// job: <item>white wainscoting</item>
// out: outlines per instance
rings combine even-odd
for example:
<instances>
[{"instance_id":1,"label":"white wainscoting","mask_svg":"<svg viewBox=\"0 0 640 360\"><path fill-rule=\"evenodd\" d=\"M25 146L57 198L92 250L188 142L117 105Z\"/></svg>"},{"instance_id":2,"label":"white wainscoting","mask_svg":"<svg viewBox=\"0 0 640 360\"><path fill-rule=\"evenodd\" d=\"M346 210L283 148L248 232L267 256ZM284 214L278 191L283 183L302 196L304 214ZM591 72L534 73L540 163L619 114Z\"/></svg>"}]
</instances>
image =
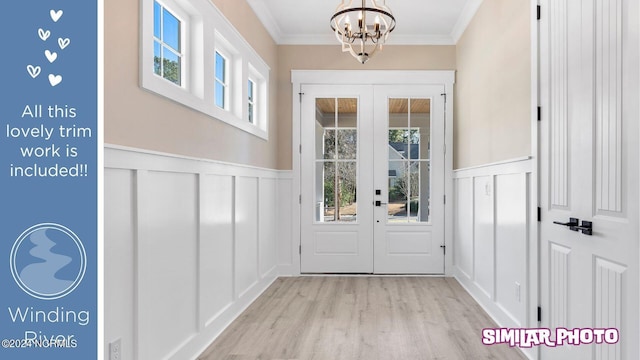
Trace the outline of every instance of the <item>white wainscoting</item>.
<instances>
[{"instance_id":1,"label":"white wainscoting","mask_svg":"<svg viewBox=\"0 0 640 360\"><path fill-rule=\"evenodd\" d=\"M105 358L108 358L109 342L122 339L122 360L167 359L183 360L196 358L214 338L277 278L279 268L288 269L291 265L291 172L270 170L182 157L108 145L105 149L104 189L105 217L104 286L105 302Z\"/></svg>"},{"instance_id":2,"label":"white wainscoting","mask_svg":"<svg viewBox=\"0 0 640 360\"><path fill-rule=\"evenodd\" d=\"M537 238L533 236L532 227L536 227L534 210L535 197L531 190L531 178L534 165L533 160L527 158L454 171L454 236L453 275L501 327L536 327L537 321L533 315L537 306L537 270L536 256Z\"/></svg>"}]
</instances>

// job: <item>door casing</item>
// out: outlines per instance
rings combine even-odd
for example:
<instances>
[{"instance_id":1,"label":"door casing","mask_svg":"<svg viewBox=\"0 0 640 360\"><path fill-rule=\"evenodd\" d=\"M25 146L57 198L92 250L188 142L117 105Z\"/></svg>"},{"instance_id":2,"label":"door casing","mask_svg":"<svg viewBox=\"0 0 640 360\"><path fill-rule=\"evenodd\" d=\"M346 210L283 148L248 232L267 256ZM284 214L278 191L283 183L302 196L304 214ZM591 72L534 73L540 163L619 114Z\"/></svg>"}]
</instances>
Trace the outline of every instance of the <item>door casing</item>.
<instances>
[{"instance_id":1,"label":"door casing","mask_svg":"<svg viewBox=\"0 0 640 360\"><path fill-rule=\"evenodd\" d=\"M396 85L401 84L414 85L442 85L445 89L443 93L447 100L445 106L445 136L444 143L448 153L445 159L445 184L444 189L445 197L452 199L452 175L453 163L451 153L453 138L453 91L455 72L451 70L435 71L405 71L367 70L359 71L329 70L292 70L292 151L293 163L292 212L293 216L291 220L292 240L291 244L292 266L289 272L293 275L300 275L301 213L300 208L301 186L301 158L300 154L301 142L301 97L304 95L301 90L303 84L348 85ZM453 215L450 201L445 207L445 220L444 229L445 245L447 249L452 249L452 234L453 230L452 221ZM445 276L451 275L452 251L446 251L445 256Z\"/></svg>"}]
</instances>

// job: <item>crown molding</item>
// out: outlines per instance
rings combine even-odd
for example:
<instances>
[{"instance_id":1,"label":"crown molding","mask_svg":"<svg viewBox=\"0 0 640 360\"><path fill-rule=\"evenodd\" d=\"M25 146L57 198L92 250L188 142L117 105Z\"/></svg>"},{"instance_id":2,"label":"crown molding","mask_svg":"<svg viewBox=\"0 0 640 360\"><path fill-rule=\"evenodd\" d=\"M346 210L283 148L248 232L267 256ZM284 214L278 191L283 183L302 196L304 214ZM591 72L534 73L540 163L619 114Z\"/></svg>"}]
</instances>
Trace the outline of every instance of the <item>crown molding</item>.
<instances>
[{"instance_id":1,"label":"crown molding","mask_svg":"<svg viewBox=\"0 0 640 360\"><path fill-rule=\"evenodd\" d=\"M269 8L268 8L263 0L246 0L258 18L260 20L271 36L276 44L282 44L282 40L285 36L273 16Z\"/></svg>"},{"instance_id":2,"label":"crown molding","mask_svg":"<svg viewBox=\"0 0 640 360\"><path fill-rule=\"evenodd\" d=\"M465 5L451 33L451 37L454 44L458 44L457 43L474 17L479 8L484 0L469 0Z\"/></svg>"},{"instance_id":3,"label":"crown molding","mask_svg":"<svg viewBox=\"0 0 640 360\"><path fill-rule=\"evenodd\" d=\"M246 0L258 18L278 45L333 45L338 43L333 34L329 33L321 35L315 34L302 34L290 35L284 33L273 16L269 8L264 0ZM463 9L450 35L397 35L392 34L389 38L387 45L455 45L458 41L464 32L484 0L469 0Z\"/></svg>"}]
</instances>

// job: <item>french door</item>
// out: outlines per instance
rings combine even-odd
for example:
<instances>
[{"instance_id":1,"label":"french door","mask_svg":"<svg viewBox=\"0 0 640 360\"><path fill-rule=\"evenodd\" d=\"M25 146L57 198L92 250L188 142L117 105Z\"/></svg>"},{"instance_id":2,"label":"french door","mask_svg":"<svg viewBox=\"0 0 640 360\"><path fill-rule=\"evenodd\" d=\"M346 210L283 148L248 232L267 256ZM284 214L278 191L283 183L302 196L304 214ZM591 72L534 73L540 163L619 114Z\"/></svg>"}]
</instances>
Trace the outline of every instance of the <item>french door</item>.
<instances>
[{"instance_id":1,"label":"french door","mask_svg":"<svg viewBox=\"0 0 640 360\"><path fill-rule=\"evenodd\" d=\"M444 134L444 109L443 86L411 85L303 85L301 136L301 271L307 273L394 273L442 274L444 270Z\"/></svg>"}]
</instances>

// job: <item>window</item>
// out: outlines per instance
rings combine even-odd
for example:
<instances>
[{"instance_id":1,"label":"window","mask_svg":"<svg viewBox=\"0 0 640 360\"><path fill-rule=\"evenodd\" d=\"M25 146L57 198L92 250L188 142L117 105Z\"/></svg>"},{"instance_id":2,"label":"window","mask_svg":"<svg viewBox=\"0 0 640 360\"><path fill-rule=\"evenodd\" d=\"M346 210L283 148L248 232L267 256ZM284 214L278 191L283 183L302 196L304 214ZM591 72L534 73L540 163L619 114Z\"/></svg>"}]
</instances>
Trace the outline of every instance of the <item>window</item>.
<instances>
[{"instance_id":1,"label":"window","mask_svg":"<svg viewBox=\"0 0 640 360\"><path fill-rule=\"evenodd\" d=\"M215 121L221 121L268 141L269 67L246 41L209 0L140 0L142 17L140 28L141 36L140 76L141 87L209 116Z\"/></svg>"},{"instance_id":2,"label":"window","mask_svg":"<svg viewBox=\"0 0 640 360\"><path fill-rule=\"evenodd\" d=\"M256 91L255 86L255 82L249 78L248 83L248 119L250 123L254 124L255 114Z\"/></svg>"},{"instance_id":3,"label":"window","mask_svg":"<svg viewBox=\"0 0 640 360\"><path fill-rule=\"evenodd\" d=\"M227 102L229 92L228 89L228 62L226 58L217 51L215 53L215 87L214 91L215 103L217 107L224 109L228 109L228 100Z\"/></svg>"},{"instance_id":4,"label":"window","mask_svg":"<svg viewBox=\"0 0 640 360\"><path fill-rule=\"evenodd\" d=\"M182 85L182 66L183 62L182 41L182 21L175 15L165 7L156 1L154 1L154 32L153 36L154 52L154 73L159 76L177 85Z\"/></svg>"}]
</instances>

